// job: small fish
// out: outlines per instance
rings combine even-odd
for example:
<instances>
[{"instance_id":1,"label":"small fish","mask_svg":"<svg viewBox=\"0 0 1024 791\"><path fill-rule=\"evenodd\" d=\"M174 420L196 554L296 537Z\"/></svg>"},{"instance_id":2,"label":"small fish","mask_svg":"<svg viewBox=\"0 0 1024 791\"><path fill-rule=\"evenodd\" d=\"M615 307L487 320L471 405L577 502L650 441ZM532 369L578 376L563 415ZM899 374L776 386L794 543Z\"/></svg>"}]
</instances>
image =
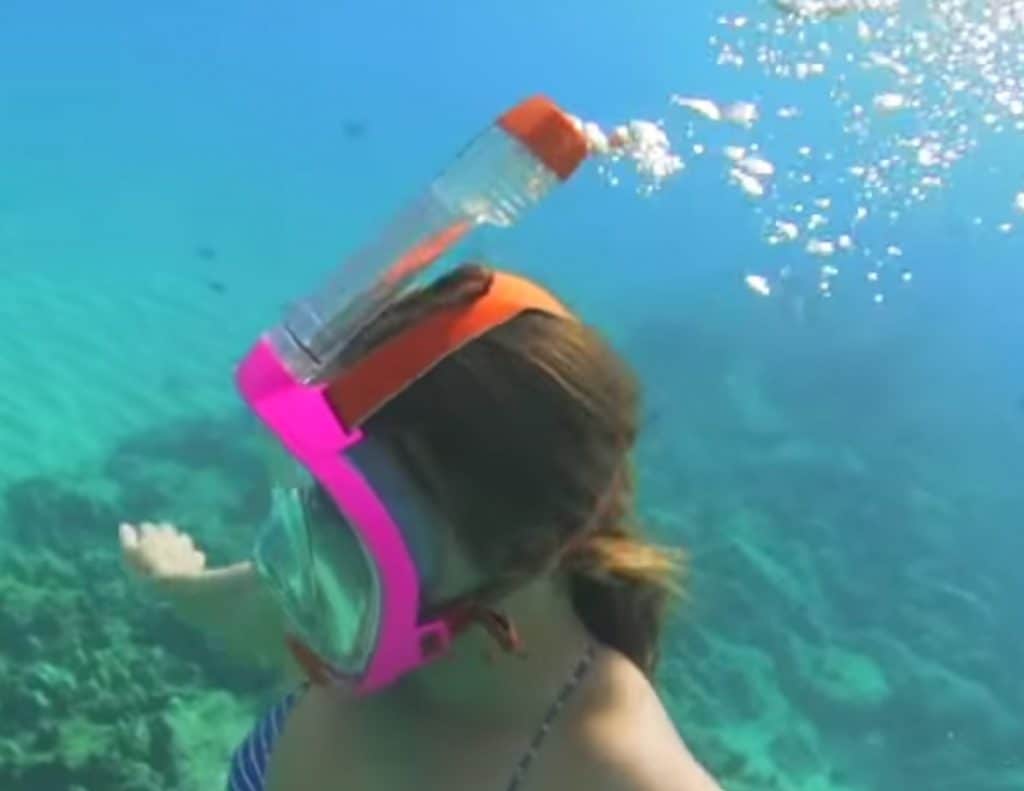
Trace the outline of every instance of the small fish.
<instances>
[{"instance_id":1,"label":"small fish","mask_svg":"<svg viewBox=\"0 0 1024 791\"><path fill-rule=\"evenodd\" d=\"M216 249L210 246L204 246L199 246L195 248L195 253L201 260L210 261L217 259L217 253Z\"/></svg>"},{"instance_id":2,"label":"small fish","mask_svg":"<svg viewBox=\"0 0 1024 791\"><path fill-rule=\"evenodd\" d=\"M348 119L343 122L342 127L342 132L345 137L350 140L359 140L366 136L367 128L367 123L358 119Z\"/></svg>"},{"instance_id":3,"label":"small fish","mask_svg":"<svg viewBox=\"0 0 1024 791\"><path fill-rule=\"evenodd\" d=\"M222 294L226 293L227 288L226 284L221 281L212 279L205 282L207 286L213 293Z\"/></svg>"}]
</instances>

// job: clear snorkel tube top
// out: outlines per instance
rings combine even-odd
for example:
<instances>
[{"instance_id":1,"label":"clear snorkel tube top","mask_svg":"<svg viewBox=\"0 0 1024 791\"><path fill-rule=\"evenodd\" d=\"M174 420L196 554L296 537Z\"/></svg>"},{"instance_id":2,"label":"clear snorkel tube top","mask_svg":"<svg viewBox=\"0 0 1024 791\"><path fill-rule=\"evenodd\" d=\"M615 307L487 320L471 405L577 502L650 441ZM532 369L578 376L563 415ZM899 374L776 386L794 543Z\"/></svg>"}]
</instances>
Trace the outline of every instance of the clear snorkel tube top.
<instances>
[{"instance_id":1,"label":"clear snorkel tube top","mask_svg":"<svg viewBox=\"0 0 1024 791\"><path fill-rule=\"evenodd\" d=\"M295 379L306 384L318 381L326 374L347 344L436 260L479 225L507 227L575 171L587 154L586 138L571 118L545 97L533 97L508 110L492 126L470 142L452 164L431 183L425 192L386 226L376 239L349 257L315 293L292 305L268 338L278 356Z\"/></svg>"}]
</instances>

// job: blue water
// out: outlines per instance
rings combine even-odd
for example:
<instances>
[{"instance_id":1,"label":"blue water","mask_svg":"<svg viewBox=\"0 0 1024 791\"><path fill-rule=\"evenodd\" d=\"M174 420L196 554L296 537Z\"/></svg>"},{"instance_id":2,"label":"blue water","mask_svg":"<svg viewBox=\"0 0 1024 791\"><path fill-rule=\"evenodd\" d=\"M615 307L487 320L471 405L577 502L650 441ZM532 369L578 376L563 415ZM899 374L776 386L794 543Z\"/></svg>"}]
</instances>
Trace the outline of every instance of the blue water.
<instances>
[{"instance_id":1,"label":"blue water","mask_svg":"<svg viewBox=\"0 0 1024 791\"><path fill-rule=\"evenodd\" d=\"M225 555L244 546L243 526L254 518L250 457L231 385L231 363L286 300L305 291L440 169L464 142L510 104L541 91L578 115L611 125L633 118L661 119L690 166L649 199L636 195L627 169L614 189L590 167L515 229L471 242L472 253L544 279L608 334L640 371L647 389L647 431L640 454L646 513L660 537L692 551L692 598L671 628L660 680L679 732L728 789L1009 791L1024 788L1023 540L1024 390L1021 235L995 231L1024 185L1020 131L978 132L979 146L950 173L941 194L866 234L876 247L899 243L911 283L886 275L883 305L860 263L844 264L833 299L816 297L817 260L763 244L766 209L729 186L724 167L689 155L697 138L719 148L738 134L716 127L687 138L691 117L668 101L673 93L805 108L799 129L767 115L746 138L795 163L797 146L880 152L888 129L882 124L857 143L844 133L824 82L779 80L716 65L708 36L723 35L719 13L774 19L771 4L662 2L378 3L83 3L7 0L0 12L0 329L8 353L0 405L0 539L0 789L201 788L267 690L265 678L232 668L126 586L116 569L113 525L121 518L193 519L202 538ZM743 276L791 263L809 285L761 299L744 286ZM885 78L850 67L850 80L868 92ZM837 160L813 171L823 185L844 166ZM848 19L824 34L854 42ZM839 189L833 199L852 210L858 200Z\"/></svg>"}]
</instances>

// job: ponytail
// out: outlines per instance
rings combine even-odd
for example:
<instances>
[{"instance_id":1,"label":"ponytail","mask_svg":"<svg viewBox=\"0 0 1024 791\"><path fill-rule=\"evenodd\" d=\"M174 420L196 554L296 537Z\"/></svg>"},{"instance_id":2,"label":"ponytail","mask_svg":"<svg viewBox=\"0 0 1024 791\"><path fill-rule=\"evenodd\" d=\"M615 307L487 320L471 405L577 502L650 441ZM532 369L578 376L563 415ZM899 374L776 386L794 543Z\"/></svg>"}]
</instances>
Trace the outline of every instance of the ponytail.
<instances>
[{"instance_id":1,"label":"ponytail","mask_svg":"<svg viewBox=\"0 0 1024 791\"><path fill-rule=\"evenodd\" d=\"M619 526L589 537L563 558L562 569L568 574L570 595L576 613L596 638L630 658L649 677L653 676L659 658L660 638L666 610L671 600L681 594L681 578L685 560L683 551L658 547L645 542L624 527Z\"/></svg>"}]
</instances>

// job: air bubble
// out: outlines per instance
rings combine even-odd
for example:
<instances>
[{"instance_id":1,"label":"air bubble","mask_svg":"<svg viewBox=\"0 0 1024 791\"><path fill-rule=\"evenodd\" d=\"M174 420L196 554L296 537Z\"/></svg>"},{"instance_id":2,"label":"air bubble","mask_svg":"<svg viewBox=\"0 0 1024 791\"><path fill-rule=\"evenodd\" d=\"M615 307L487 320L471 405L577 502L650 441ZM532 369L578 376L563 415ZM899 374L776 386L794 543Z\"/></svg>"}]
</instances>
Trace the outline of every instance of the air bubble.
<instances>
[{"instance_id":1,"label":"air bubble","mask_svg":"<svg viewBox=\"0 0 1024 791\"><path fill-rule=\"evenodd\" d=\"M763 198L754 211L765 216L763 242L775 246L804 239L794 254L826 259L838 252L875 265L869 278L876 281L885 264L905 257L900 232L904 216L955 183L957 172L985 139L1002 130L1024 130L1024 0L989 3L982 0L935 0L923 14L902 14L897 0L773 0L786 14L769 17L728 15L722 18L714 54L734 63L746 57L745 67L759 69L771 80L823 80L801 89L831 102L842 141L817 139L818 119L802 128L802 107L794 103L777 105L770 114L791 124L790 134L816 143L795 145L796 155L776 159L756 150L767 138L751 133L734 140L725 153L727 178L752 197ZM689 123L729 123L752 131L759 115L757 104L675 96L672 101L696 117ZM1010 220L1024 214L1024 191L1011 192L1012 217L984 218L984 224L1009 234L1016 226ZM846 36L813 24L843 14L853 14ZM872 87L867 94L858 72L869 69ZM897 275L904 284L913 280L908 268ZM890 238L879 243L879 231ZM862 17L861 11L881 12Z\"/></svg>"},{"instance_id":2,"label":"air bubble","mask_svg":"<svg viewBox=\"0 0 1024 791\"><path fill-rule=\"evenodd\" d=\"M875 97L873 102L876 110L885 113L893 113L904 109L908 106L908 101L904 95L897 93L883 93Z\"/></svg>"},{"instance_id":3,"label":"air bubble","mask_svg":"<svg viewBox=\"0 0 1024 791\"><path fill-rule=\"evenodd\" d=\"M758 294L766 297L771 295L772 291L771 287L766 278L761 275L752 274L745 277L745 281L748 288Z\"/></svg>"},{"instance_id":4,"label":"air bubble","mask_svg":"<svg viewBox=\"0 0 1024 791\"><path fill-rule=\"evenodd\" d=\"M734 168L730 170L730 174L734 180L739 186L744 193L751 197L758 198L762 197L765 193L765 187L758 179L743 171L738 168Z\"/></svg>"},{"instance_id":5,"label":"air bubble","mask_svg":"<svg viewBox=\"0 0 1024 791\"><path fill-rule=\"evenodd\" d=\"M806 246L806 251L812 255L822 257L831 257L835 252L836 248L834 242L824 239L810 239Z\"/></svg>"},{"instance_id":6,"label":"air bubble","mask_svg":"<svg viewBox=\"0 0 1024 791\"><path fill-rule=\"evenodd\" d=\"M739 162L739 166L751 175L762 178L771 177L775 172L774 164L764 159L757 157L746 157Z\"/></svg>"}]
</instances>

